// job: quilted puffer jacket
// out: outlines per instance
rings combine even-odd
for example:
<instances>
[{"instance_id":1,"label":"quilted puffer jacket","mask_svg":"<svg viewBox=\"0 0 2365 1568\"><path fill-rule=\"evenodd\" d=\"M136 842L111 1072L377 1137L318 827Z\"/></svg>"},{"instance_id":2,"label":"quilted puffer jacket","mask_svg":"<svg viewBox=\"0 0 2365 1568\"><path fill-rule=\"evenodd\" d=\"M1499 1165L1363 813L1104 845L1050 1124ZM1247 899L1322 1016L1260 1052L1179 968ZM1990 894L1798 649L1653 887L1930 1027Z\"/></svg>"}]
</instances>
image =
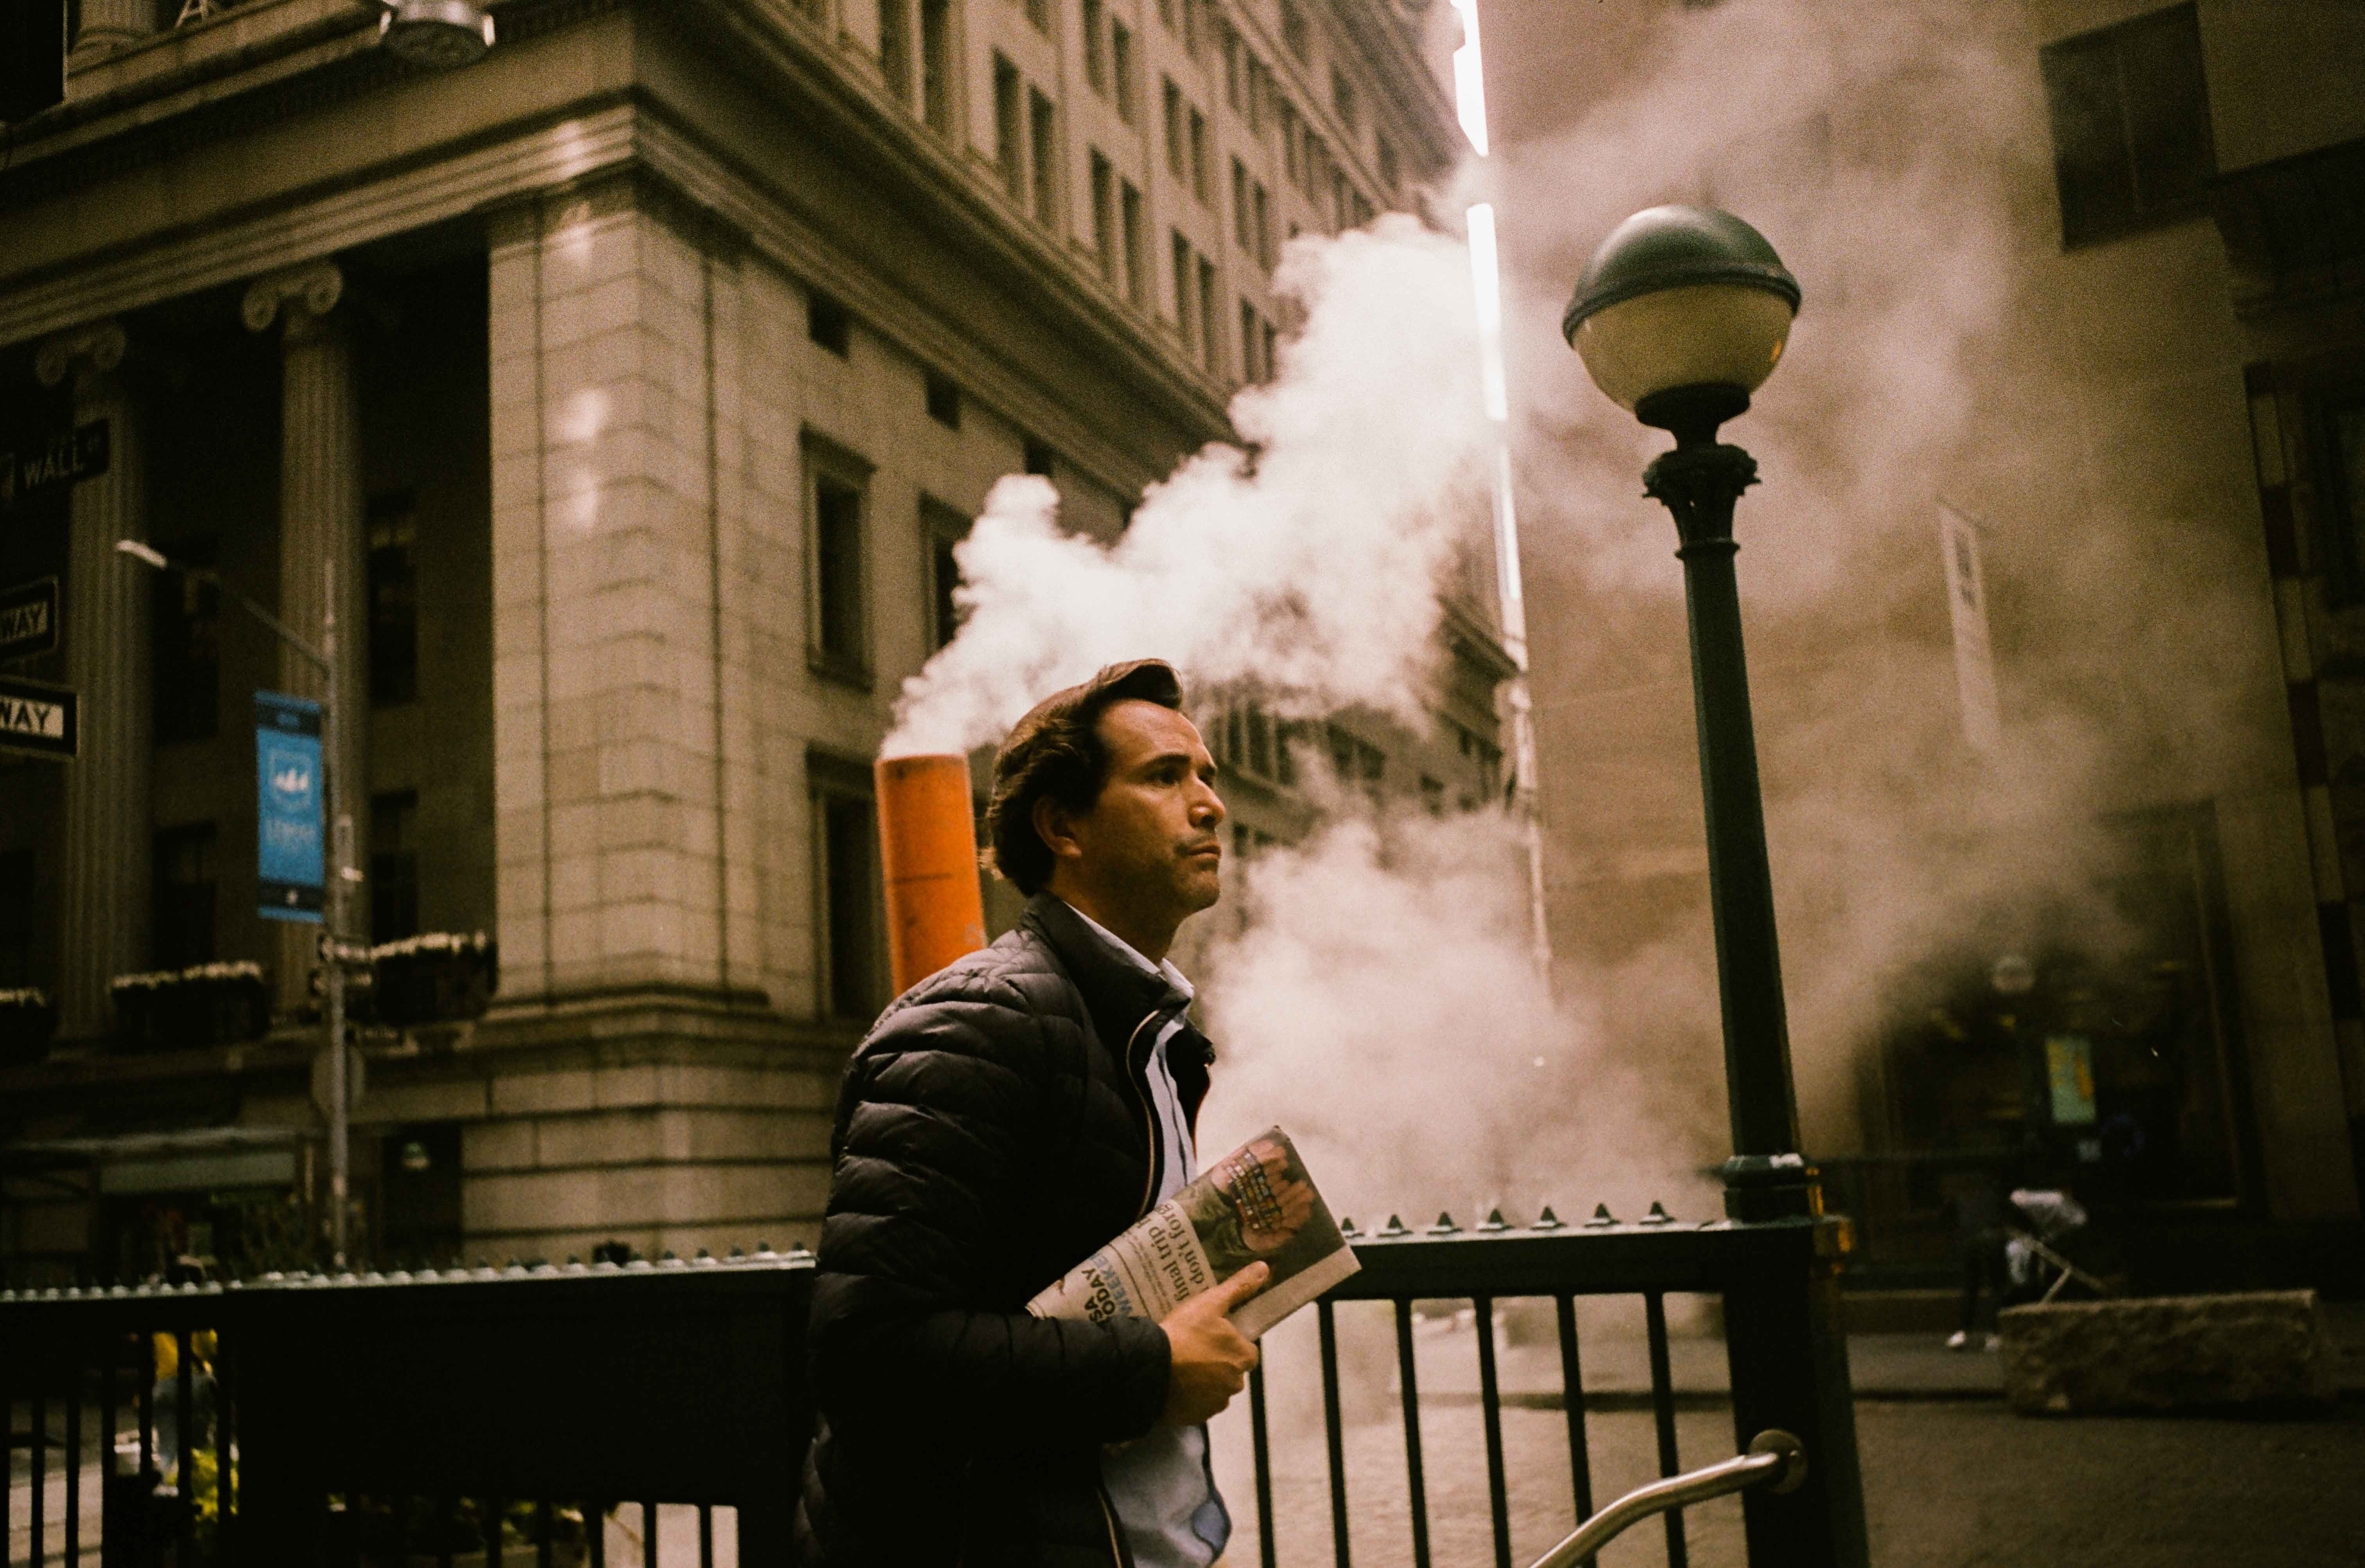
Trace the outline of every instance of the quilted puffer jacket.
<instances>
[{"instance_id":1,"label":"quilted puffer jacket","mask_svg":"<svg viewBox=\"0 0 2365 1568\"><path fill-rule=\"evenodd\" d=\"M850 1060L832 1135L834 1174L819 1252L809 1333L810 1373L820 1416L800 1495L797 1536L814 1568L882 1564L1095 1566L1131 1562L1101 1480L1101 1446L1142 1436L1160 1414L1168 1389L1169 1346L1155 1324L1132 1318L1100 1324L1035 1319L1025 1302L1147 1212L1157 1177L1154 1114L1143 1077L1155 1031L1143 1026L1182 1001L1166 980L1122 962L1061 900L1037 895L1014 931L925 980L891 1006ZM1192 1121L1206 1092L1212 1049L1188 1027L1168 1047L1169 1067Z\"/></svg>"}]
</instances>

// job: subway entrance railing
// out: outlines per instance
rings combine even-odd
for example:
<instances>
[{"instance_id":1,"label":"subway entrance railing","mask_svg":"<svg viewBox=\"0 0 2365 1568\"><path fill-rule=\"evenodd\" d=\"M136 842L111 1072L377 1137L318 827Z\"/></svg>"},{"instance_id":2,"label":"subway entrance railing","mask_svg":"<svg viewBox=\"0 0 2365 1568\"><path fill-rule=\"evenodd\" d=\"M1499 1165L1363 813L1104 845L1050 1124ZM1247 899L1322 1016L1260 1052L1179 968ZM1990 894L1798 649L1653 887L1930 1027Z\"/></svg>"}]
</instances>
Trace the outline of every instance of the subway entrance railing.
<instances>
[{"instance_id":1,"label":"subway entrance railing","mask_svg":"<svg viewBox=\"0 0 2365 1568\"><path fill-rule=\"evenodd\" d=\"M14 1461L5 1520L8 1563L149 1564L604 1564L616 1542L644 1563L791 1562L790 1519L811 1414L801 1368L812 1259L761 1250L728 1260L434 1271L192 1286L0 1293L0 1374ZM1732 1446L1691 1461L1730 1460L1768 1429L1796 1434L1806 1457L1804 1484L1743 1494L1752 1568L1862 1564L1863 1529L1844 1344L1827 1327L1846 1224L1835 1218L1692 1225L1664 1218L1564 1225L1547 1213L1534 1226L1389 1227L1354 1239L1363 1269L1316 1308L1315 1366L1293 1365L1275 1341L1272 1377L1320 1376L1328 1529L1317 1558L1283 1547L1274 1495L1268 1372L1260 1368L1246 1401L1255 1460L1255 1555L1270 1568L1284 1561L1442 1562L1426 1476L1440 1458L1414 1342L1418 1304L1470 1302L1485 1462L1488 1561L1515 1564L1508 1512L1514 1454L1507 1454L1493 1321L1499 1305L1548 1305L1556 1327L1572 1518L1596 1511L1578 1305L1606 1295L1638 1298L1644 1315L1658 1473L1679 1469L1665 1302L1681 1294L1721 1297L1731 1379ZM1340 1306L1387 1303L1396 1334L1394 1383L1407 1486L1400 1517L1381 1517L1350 1474L1339 1351ZM1664 1515L1665 1560L1688 1562L1682 1513Z\"/></svg>"}]
</instances>

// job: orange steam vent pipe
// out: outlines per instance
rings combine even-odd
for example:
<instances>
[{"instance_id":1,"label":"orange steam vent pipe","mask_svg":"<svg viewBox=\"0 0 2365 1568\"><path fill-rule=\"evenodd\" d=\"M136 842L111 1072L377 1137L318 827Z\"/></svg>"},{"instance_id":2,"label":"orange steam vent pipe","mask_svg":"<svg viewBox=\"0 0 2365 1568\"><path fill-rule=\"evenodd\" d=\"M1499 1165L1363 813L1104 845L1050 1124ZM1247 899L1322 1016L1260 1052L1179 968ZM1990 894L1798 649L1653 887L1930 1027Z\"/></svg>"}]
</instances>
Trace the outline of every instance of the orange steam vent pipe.
<instances>
[{"instance_id":1,"label":"orange steam vent pipe","mask_svg":"<svg viewBox=\"0 0 2365 1568\"><path fill-rule=\"evenodd\" d=\"M980 869L967 758L956 755L923 755L880 759L875 765L891 971L897 993L985 944Z\"/></svg>"}]
</instances>

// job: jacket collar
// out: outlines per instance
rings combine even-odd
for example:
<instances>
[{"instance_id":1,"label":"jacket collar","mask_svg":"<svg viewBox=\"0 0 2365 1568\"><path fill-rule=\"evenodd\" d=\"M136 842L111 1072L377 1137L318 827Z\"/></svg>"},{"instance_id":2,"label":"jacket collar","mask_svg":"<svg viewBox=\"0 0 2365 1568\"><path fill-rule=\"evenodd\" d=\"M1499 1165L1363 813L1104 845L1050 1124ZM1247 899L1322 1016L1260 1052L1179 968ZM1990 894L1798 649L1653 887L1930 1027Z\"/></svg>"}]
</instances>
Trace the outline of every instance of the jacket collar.
<instances>
[{"instance_id":1,"label":"jacket collar","mask_svg":"<svg viewBox=\"0 0 2365 1568\"><path fill-rule=\"evenodd\" d=\"M1098 1031L1114 1054L1123 1060L1132 1036L1147 1015L1183 1009L1191 999L1161 974L1139 966L1119 952L1070 905L1048 890L1033 896L1020 923L1047 943L1059 957L1080 992Z\"/></svg>"}]
</instances>

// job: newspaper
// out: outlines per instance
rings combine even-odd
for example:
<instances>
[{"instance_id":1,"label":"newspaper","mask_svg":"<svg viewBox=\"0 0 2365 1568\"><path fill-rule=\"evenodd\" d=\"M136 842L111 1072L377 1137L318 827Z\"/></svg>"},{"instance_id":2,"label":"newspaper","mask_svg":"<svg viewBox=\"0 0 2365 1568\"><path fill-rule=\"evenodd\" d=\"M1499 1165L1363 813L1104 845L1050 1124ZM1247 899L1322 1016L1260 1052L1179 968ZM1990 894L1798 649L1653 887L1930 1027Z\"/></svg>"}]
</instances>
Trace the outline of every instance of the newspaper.
<instances>
[{"instance_id":1,"label":"newspaper","mask_svg":"<svg viewBox=\"0 0 2365 1568\"><path fill-rule=\"evenodd\" d=\"M1121 1315L1161 1321L1178 1305L1260 1260L1271 1266L1269 1285L1228 1315L1235 1327L1252 1339L1358 1270L1360 1265L1283 1130L1274 1126L1210 1168L1028 1303L1027 1310L1038 1316L1103 1321Z\"/></svg>"}]
</instances>

